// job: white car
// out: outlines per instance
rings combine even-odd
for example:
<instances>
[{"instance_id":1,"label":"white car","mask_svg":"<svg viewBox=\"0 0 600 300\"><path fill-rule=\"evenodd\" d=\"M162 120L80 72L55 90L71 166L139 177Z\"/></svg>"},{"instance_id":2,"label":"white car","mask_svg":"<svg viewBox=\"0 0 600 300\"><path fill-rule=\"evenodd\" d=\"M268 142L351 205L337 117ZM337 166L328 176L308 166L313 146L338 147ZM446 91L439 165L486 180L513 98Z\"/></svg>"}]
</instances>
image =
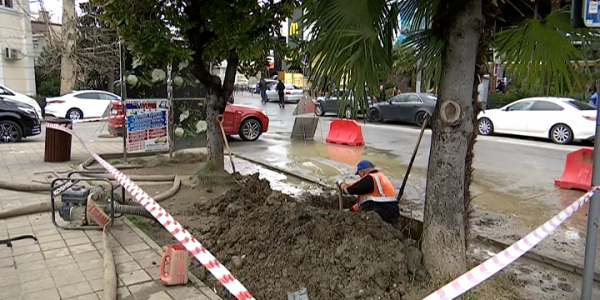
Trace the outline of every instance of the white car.
<instances>
[{"instance_id":1,"label":"white car","mask_svg":"<svg viewBox=\"0 0 600 300\"><path fill-rule=\"evenodd\" d=\"M76 91L57 97L46 99L45 113L59 118L66 118L74 120L86 118L97 118L105 115L111 101L120 100L120 97L114 94L105 91L91 90L87 90L85 91Z\"/></svg>"},{"instance_id":2,"label":"white car","mask_svg":"<svg viewBox=\"0 0 600 300\"><path fill-rule=\"evenodd\" d=\"M20 93L14 91L5 86L1 85L0 86L0 96L1 96L6 99L27 104L33 106L40 119L42 116L42 111L40 106L38 102L34 99L30 97Z\"/></svg>"},{"instance_id":3,"label":"white car","mask_svg":"<svg viewBox=\"0 0 600 300\"><path fill-rule=\"evenodd\" d=\"M489 135L496 133L519 135L543 138L547 138L558 144L567 144L574 140L591 140L595 137L596 108L586 103L568 98L536 97L534 98L526 98L509 104L499 109L485 110L478 115L478 129L480 134Z\"/></svg>"},{"instance_id":4,"label":"white car","mask_svg":"<svg viewBox=\"0 0 600 300\"><path fill-rule=\"evenodd\" d=\"M303 95L303 89L294 85L290 84L286 84L284 94L284 102L294 102L298 103L302 99ZM272 84L268 90L266 91L267 97L269 101L274 101L278 102L279 100L278 92L276 89L277 84Z\"/></svg>"}]
</instances>

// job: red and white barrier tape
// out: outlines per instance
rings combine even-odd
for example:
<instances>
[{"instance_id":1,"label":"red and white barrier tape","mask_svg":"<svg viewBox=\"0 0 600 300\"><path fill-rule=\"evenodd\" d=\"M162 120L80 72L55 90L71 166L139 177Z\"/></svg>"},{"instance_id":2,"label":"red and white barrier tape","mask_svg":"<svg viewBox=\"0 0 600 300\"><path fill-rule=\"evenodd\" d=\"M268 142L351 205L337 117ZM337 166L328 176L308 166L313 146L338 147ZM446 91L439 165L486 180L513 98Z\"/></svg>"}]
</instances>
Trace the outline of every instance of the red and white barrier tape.
<instances>
[{"instance_id":1,"label":"red and white barrier tape","mask_svg":"<svg viewBox=\"0 0 600 300\"><path fill-rule=\"evenodd\" d=\"M47 127L63 131L70 134L79 140L82 145L93 157L102 166L131 194L134 199L138 202L149 212L154 216L156 220L164 226L198 261L204 265L221 284L238 300L254 300L254 298L250 293L214 256L187 231L166 211L150 196L133 182L129 177L115 168L103 159L97 154L75 133L71 130L57 124L48 123Z\"/></svg>"},{"instance_id":2,"label":"red and white barrier tape","mask_svg":"<svg viewBox=\"0 0 600 300\"><path fill-rule=\"evenodd\" d=\"M584 203L588 202L594 193L599 191L600 187L594 187L591 191L582 196L550 220L539 227L529 234L506 249L492 257L463 275L426 297L422 300L450 300L457 297L486 280L523 255L534 247L554 231L577 210L582 207Z\"/></svg>"},{"instance_id":3,"label":"red and white barrier tape","mask_svg":"<svg viewBox=\"0 0 600 300\"><path fill-rule=\"evenodd\" d=\"M72 123L84 123L95 122L104 121L109 119L109 117L103 117L99 118L95 118L83 119L72 120Z\"/></svg>"}]
</instances>

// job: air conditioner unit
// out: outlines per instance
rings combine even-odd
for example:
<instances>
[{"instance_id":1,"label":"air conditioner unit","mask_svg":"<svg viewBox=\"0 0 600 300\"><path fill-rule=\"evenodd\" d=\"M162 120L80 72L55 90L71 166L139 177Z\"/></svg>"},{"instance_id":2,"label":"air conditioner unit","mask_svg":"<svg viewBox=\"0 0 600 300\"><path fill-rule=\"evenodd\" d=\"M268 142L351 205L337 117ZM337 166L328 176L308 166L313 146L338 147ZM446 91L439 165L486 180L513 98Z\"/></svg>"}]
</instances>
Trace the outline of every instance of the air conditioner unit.
<instances>
[{"instance_id":1,"label":"air conditioner unit","mask_svg":"<svg viewBox=\"0 0 600 300\"><path fill-rule=\"evenodd\" d=\"M21 59L21 53L19 49L9 48L8 47L4 49L3 57L9 60L16 60Z\"/></svg>"}]
</instances>

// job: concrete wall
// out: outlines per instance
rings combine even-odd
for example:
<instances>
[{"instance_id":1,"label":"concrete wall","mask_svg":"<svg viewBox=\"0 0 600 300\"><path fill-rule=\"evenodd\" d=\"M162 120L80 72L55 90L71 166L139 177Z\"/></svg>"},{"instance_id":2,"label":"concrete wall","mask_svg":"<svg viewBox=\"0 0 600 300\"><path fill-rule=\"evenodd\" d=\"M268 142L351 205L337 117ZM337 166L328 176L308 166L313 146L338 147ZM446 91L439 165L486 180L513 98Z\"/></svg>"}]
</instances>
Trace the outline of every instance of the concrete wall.
<instances>
[{"instance_id":1,"label":"concrete wall","mask_svg":"<svg viewBox=\"0 0 600 300\"><path fill-rule=\"evenodd\" d=\"M36 90L34 64L34 56L31 26L30 19L29 1L25 0L12 0L13 8L6 8L4 0L0 0L0 49L2 52L0 59L0 84L4 85L18 92L28 95L36 95ZM20 53L20 59L16 60L10 60L4 57L5 48L19 49Z\"/></svg>"}]
</instances>

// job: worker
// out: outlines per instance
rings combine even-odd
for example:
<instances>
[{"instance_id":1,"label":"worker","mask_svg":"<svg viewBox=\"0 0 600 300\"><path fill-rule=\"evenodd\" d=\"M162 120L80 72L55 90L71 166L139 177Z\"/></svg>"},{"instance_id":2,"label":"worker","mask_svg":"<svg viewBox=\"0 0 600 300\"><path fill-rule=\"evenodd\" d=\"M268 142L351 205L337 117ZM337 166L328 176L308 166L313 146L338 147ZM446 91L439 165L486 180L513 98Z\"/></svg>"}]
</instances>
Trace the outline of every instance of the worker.
<instances>
[{"instance_id":1,"label":"worker","mask_svg":"<svg viewBox=\"0 0 600 300\"><path fill-rule=\"evenodd\" d=\"M343 182L338 185L345 195L358 195L358 202L348 210L355 212L360 212L375 211L384 221L391 224L398 229L399 225L399 219L400 215L396 195L396 190L390 181L383 173L379 172L371 162L367 160L363 160L358 163L357 168L356 175L360 175L361 179L351 184L347 184Z\"/></svg>"}]
</instances>

